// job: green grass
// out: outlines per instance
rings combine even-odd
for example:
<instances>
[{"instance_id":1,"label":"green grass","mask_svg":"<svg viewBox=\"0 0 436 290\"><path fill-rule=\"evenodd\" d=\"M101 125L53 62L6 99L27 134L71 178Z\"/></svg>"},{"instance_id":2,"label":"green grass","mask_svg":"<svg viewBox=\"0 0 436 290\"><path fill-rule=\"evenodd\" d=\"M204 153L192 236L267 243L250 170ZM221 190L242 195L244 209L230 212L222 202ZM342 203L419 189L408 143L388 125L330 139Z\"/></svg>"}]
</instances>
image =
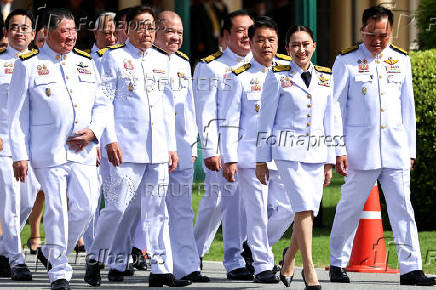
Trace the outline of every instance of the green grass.
<instances>
[{"instance_id":1,"label":"green grass","mask_svg":"<svg viewBox=\"0 0 436 290\"><path fill-rule=\"evenodd\" d=\"M343 183L343 178L337 174L334 174L332 182L324 191L322 203L322 227L315 227L313 233L313 247L312 247L314 263L316 267L324 267L329 265L328 256L329 239L331 227L334 217L336 205L340 198L340 187ZM436 274L436 231L429 231L425 232L419 232L419 237L423 262L423 270L427 273ZM223 261L223 239L220 227L210 248L209 253L205 255L204 260ZM389 254L388 265L392 268L398 269L398 261L394 244L388 242L392 240L392 231L385 231L386 247ZM273 246L273 252L275 256L276 264L281 258L283 247L288 247L292 231L288 229L280 241ZM194 183L193 200L193 208L196 215L199 202L203 193L203 187ZM30 234L30 230L29 225L26 225L21 234L23 246L25 244ZM302 266L302 261L299 252L296 259L297 266ZM41 233L44 238L44 232L42 229Z\"/></svg>"}]
</instances>

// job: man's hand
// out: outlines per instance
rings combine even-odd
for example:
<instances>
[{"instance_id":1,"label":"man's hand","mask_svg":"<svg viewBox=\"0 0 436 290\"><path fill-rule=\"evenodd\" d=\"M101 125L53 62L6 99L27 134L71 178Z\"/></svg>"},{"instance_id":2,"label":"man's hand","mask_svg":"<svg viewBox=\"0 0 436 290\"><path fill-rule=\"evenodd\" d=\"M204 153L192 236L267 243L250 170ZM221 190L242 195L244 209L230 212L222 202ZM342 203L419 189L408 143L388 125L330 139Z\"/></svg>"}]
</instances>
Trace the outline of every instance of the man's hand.
<instances>
[{"instance_id":1,"label":"man's hand","mask_svg":"<svg viewBox=\"0 0 436 290\"><path fill-rule=\"evenodd\" d=\"M107 152L109 162L111 162L114 167L118 167L123 162L121 149L118 142L114 142L114 143L107 144L105 147Z\"/></svg>"},{"instance_id":2,"label":"man's hand","mask_svg":"<svg viewBox=\"0 0 436 290\"><path fill-rule=\"evenodd\" d=\"M347 172L348 166L347 156L343 155L345 156L337 156L336 159L336 172L343 176L347 176Z\"/></svg>"},{"instance_id":3,"label":"man's hand","mask_svg":"<svg viewBox=\"0 0 436 290\"><path fill-rule=\"evenodd\" d=\"M324 167L324 186L328 186L330 184L332 177L332 169L333 165L331 164L325 164Z\"/></svg>"},{"instance_id":4,"label":"man's hand","mask_svg":"<svg viewBox=\"0 0 436 290\"><path fill-rule=\"evenodd\" d=\"M14 176L17 181L25 182L28 170L28 161L26 160L22 160L24 161L17 161L13 162L13 166Z\"/></svg>"},{"instance_id":5,"label":"man's hand","mask_svg":"<svg viewBox=\"0 0 436 290\"><path fill-rule=\"evenodd\" d=\"M66 143L69 145L70 150L76 150L76 152L79 152L83 150L91 141L95 139L95 136L93 131L87 128L75 132L75 136L72 136L68 138Z\"/></svg>"},{"instance_id":6,"label":"man's hand","mask_svg":"<svg viewBox=\"0 0 436 290\"><path fill-rule=\"evenodd\" d=\"M412 159L410 159L411 167L410 165L410 170L411 172L414 168L415 159L410 158Z\"/></svg>"},{"instance_id":7,"label":"man's hand","mask_svg":"<svg viewBox=\"0 0 436 290\"><path fill-rule=\"evenodd\" d=\"M0 152L3 151L3 140L4 139L0 138Z\"/></svg>"},{"instance_id":8,"label":"man's hand","mask_svg":"<svg viewBox=\"0 0 436 290\"><path fill-rule=\"evenodd\" d=\"M204 159L204 163L206 167L210 170L214 171L218 171L220 170L222 166L221 161L221 157L219 156L214 156Z\"/></svg>"},{"instance_id":9,"label":"man's hand","mask_svg":"<svg viewBox=\"0 0 436 290\"><path fill-rule=\"evenodd\" d=\"M261 163L256 163L256 165L255 174L257 178L263 185L267 185L267 181L269 180L269 172L266 161Z\"/></svg>"},{"instance_id":10,"label":"man's hand","mask_svg":"<svg viewBox=\"0 0 436 290\"><path fill-rule=\"evenodd\" d=\"M178 161L178 156L176 151L169 151L169 172L173 172L177 167Z\"/></svg>"},{"instance_id":11,"label":"man's hand","mask_svg":"<svg viewBox=\"0 0 436 290\"><path fill-rule=\"evenodd\" d=\"M96 167L99 167L101 163L101 151L99 145L97 148L97 156L96 163Z\"/></svg>"},{"instance_id":12,"label":"man's hand","mask_svg":"<svg viewBox=\"0 0 436 290\"><path fill-rule=\"evenodd\" d=\"M238 170L237 163L235 162L231 162L229 163L225 163L224 166L223 171L223 175L226 180L230 182L235 182L235 177L236 173Z\"/></svg>"},{"instance_id":13,"label":"man's hand","mask_svg":"<svg viewBox=\"0 0 436 290\"><path fill-rule=\"evenodd\" d=\"M194 163L197 157L198 156L192 156L192 163Z\"/></svg>"}]
</instances>

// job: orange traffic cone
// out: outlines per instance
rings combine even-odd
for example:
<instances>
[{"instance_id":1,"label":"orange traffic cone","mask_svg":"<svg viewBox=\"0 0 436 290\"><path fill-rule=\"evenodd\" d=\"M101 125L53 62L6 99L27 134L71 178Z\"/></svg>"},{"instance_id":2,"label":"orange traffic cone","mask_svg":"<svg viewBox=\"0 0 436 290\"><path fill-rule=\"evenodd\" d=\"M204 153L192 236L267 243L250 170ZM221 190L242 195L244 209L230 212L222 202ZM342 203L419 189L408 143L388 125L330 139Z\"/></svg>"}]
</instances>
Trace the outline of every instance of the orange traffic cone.
<instances>
[{"instance_id":1,"label":"orange traffic cone","mask_svg":"<svg viewBox=\"0 0 436 290\"><path fill-rule=\"evenodd\" d=\"M365 204L359 223L358 229L354 238L352 253L348 267L345 269L350 272L384 273L399 273L399 269L390 269L387 264L387 258L384 234L381 217L381 211L379 195L377 184L371 189L371 191L368 199Z\"/></svg>"}]
</instances>

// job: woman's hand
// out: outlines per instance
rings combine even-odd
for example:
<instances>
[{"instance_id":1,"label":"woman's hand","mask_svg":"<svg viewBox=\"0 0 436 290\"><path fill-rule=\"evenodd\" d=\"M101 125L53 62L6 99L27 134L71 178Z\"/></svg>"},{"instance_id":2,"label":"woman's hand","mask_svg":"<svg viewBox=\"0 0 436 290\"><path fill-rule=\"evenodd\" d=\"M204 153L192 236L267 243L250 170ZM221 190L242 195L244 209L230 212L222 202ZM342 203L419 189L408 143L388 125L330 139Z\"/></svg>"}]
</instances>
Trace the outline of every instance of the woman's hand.
<instances>
[{"instance_id":1,"label":"woman's hand","mask_svg":"<svg viewBox=\"0 0 436 290\"><path fill-rule=\"evenodd\" d=\"M332 164L325 164L324 167L324 186L328 186L330 184L332 177Z\"/></svg>"}]
</instances>

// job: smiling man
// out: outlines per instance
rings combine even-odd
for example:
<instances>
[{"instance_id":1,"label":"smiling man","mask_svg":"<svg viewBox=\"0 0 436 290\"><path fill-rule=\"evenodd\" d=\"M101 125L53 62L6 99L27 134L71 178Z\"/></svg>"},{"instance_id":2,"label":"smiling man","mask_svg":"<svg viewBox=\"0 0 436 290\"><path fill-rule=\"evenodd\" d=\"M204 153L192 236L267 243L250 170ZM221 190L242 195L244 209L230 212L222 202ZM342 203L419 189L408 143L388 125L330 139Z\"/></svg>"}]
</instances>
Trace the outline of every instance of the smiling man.
<instances>
[{"instance_id":1,"label":"smiling man","mask_svg":"<svg viewBox=\"0 0 436 290\"><path fill-rule=\"evenodd\" d=\"M8 103L12 158L15 178L23 182L27 179L29 160L45 194L46 204L44 218L44 227L46 235L46 242L38 256L45 262L49 270L49 277L52 289L70 289L68 281L72 278L72 268L68 263L67 254L72 251L96 207L95 198L97 192L95 164L96 144L105 126L102 119L107 120L106 99L96 97L99 77L91 57L87 54L74 48L77 38L77 34L73 15L66 9L53 9L47 12L50 16L50 20L47 24L47 39L40 51L36 50L20 56L20 60L16 61L10 87Z\"/></svg>"},{"instance_id":2,"label":"smiling man","mask_svg":"<svg viewBox=\"0 0 436 290\"><path fill-rule=\"evenodd\" d=\"M392 11L381 6L375 6L365 10L362 19L362 44L343 51L337 57L333 67L334 87L334 97L340 104L343 121L343 131L341 136L345 136L345 148L337 145L336 160L336 171L345 177L345 183L341 189L341 199L338 204L330 238L330 281L346 283L350 282L345 270L350 257L354 235L358 226L360 214L372 188L378 180L381 184L386 200L389 218L392 228L400 266L400 285L435 286L435 277L426 277L422 271L421 255L416 224L410 198L410 175L416 156L416 123L410 59L406 51L391 44L390 40L393 24L393 16Z\"/></svg>"}]
</instances>

